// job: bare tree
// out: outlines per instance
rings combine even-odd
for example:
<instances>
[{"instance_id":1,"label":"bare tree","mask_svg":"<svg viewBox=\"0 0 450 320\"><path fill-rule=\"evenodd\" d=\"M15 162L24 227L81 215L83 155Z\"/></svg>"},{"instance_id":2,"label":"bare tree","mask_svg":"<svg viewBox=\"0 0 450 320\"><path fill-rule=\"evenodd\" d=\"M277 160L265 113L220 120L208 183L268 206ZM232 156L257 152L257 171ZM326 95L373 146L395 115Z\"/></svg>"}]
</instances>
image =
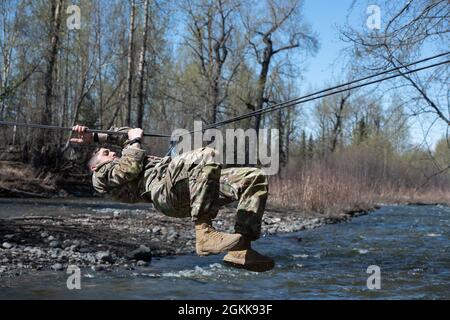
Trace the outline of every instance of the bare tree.
<instances>
[{"instance_id":1,"label":"bare tree","mask_svg":"<svg viewBox=\"0 0 450 320\"><path fill-rule=\"evenodd\" d=\"M138 101L137 112L137 126L141 128L143 127L144 103L145 91L144 93L145 85L145 71L146 59L147 43L149 24L149 0L145 0L144 7L144 26L142 34L142 46L140 54L138 71L139 79Z\"/></svg>"},{"instance_id":2,"label":"bare tree","mask_svg":"<svg viewBox=\"0 0 450 320\"><path fill-rule=\"evenodd\" d=\"M44 86L45 90L44 97L44 106L40 114L40 120L41 124L51 124L53 116L52 117L54 98L54 83L55 69L57 65L58 54L59 50L63 0L52 0L50 8L49 38L48 49L45 60L46 60L46 70L44 76ZM55 155L56 148L50 148L48 143L53 138L50 132L46 131L42 131L38 136L35 142L33 157L33 167L42 169L42 166L50 166L56 162L57 158ZM38 170L38 176L40 173Z\"/></svg>"},{"instance_id":3,"label":"bare tree","mask_svg":"<svg viewBox=\"0 0 450 320\"><path fill-rule=\"evenodd\" d=\"M228 97L228 88L230 83L233 79L239 66L240 62L236 55L230 60L230 53L233 49L233 38L236 31L234 26L237 10L239 3L233 0L228 0L208 1L195 4L189 0L185 2L185 10L187 14L189 26L189 34L185 39L185 44L193 54L194 60L199 67L200 74L203 80L200 85L206 87L204 90L199 87L199 91L206 103L206 122L213 123L217 121L220 106L221 106ZM231 63L227 71L226 69L226 63Z\"/></svg>"},{"instance_id":4,"label":"bare tree","mask_svg":"<svg viewBox=\"0 0 450 320\"><path fill-rule=\"evenodd\" d=\"M135 26L136 8L136 4L135 0L131 0L130 23L129 27L128 52L127 86L127 90L126 119L125 121L127 126L131 126L131 113L132 107L133 85L133 80L134 66L133 62L134 56L134 44Z\"/></svg>"},{"instance_id":5,"label":"bare tree","mask_svg":"<svg viewBox=\"0 0 450 320\"><path fill-rule=\"evenodd\" d=\"M432 42L439 52L448 51L450 30L449 24L450 12L450 7L447 0L411 0L404 2L385 1L380 5L386 18L381 31L360 30L347 26L341 29L342 38L351 44L351 49L354 53L353 64L359 66L362 71L374 72L404 65L415 60L422 55L425 50L429 56L431 51L427 49ZM415 115L432 113L446 124L450 125L448 92L450 72L448 64L435 68L433 71L406 75L402 73L404 80L404 86L402 92L407 92L410 100L410 105L416 105L412 113ZM397 81L394 86L400 87Z\"/></svg>"},{"instance_id":6,"label":"bare tree","mask_svg":"<svg viewBox=\"0 0 450 320\"><path fill-rule=\"evenodd\" d=\"M258 84L256 96L256 101L247 103L250 109L257 110L263 108L264 104L268 102L268 98L266 94L268 77L271 64L276 56L281 55L287 52L295 49L307 52L315 52L318 47L318 43L314 35L310 30L309 25L302 21L301 12L301 1L297 0L288 0L284 1L266 0L261 4L257 4L253 2L248 3L242 14L242 18L246 32L245 36L249 45L260 68L258 79ZM261 115L257 115L254 119L253 127L258 131L261 123ZM260 7L260 14L255 14L255 9Z\"/></svg>"}]
</instances>

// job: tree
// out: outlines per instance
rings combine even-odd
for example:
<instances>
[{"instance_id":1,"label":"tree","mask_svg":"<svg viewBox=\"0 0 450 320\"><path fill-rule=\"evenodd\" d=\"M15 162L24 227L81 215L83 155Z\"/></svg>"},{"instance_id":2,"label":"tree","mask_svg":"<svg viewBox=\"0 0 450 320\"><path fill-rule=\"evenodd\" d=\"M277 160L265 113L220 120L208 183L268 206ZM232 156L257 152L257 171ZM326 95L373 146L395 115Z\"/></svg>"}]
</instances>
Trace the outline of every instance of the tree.
<instances>
[{"instance_id":1,"label":"tree","mask_svg":"<svg viewBox=\"0 0 450 320\"><path fill-rule=\"evenodd\" d=\"M267 0L258 4L253 1L248 1L242 13L242 19L246 32L245 37L259 67L258 83L255 101L247 102L251 110L259 110L268 102L267 91L267 83L271 65L277 55L282 57L280 59L286 58L286 54L293 50L301 50L307 53L314 53L318 47L318 43L308 24L303 21L301 14L301 2L297 0L276 1L272 0ZM253 127L258 132L261 121L261 114L254 117ZM258 7L260 11L256 15L255 13Z\"/></svg>"},{"instance_id":2,"label":"tree","mask_svg":"<svg viewBox=\"0 0 450 320\"><path fill-rule=\"evenodd\" d=\"M145 0L144 7L144 25L142 35L142 46L140 54L138 71L139 77L138 103L137 110L137 127L143 128L144 105L145 99L145 75L146 57L148 36L149 22L149 0Z\"/></svg>"},{"instance_id":3,"label":"tree","mask_svg":"<svg viewBox=\"0 0 450 320\"><path fill-rule=\"evenodd\" d=\"M136 4L135 0L131 0L130 19L129 31L128 46L128 55L127 62L128 60L127 83L127 94L126 115L126 119L125 121L127 126L131 126L132 99L133 95L133 86L134 60L134 46L135 26L136 8Z\"/></svg>"},{"instance_id":4,"label":"tree","mask_svg":"<svg viewBox=\"0 0 450 320\"><path fill-rule=\"evenodd\" d=\"M401 66L410 63L425 54L431 56L430 43L438 53L448 51L450 29L448 23L450 15L448 8L448 0L410 0L405 2L384 1L379 4L382 8L384 16L382 29L378 31L358 30L348 25L341 29L342 38L350 44L349 48L354 54L352 55L353 65L358 67L360 71L374 73L388 68ZM449 102L447 97L449 82L449 65L445 64L428 72L423 72L407 75L399 71L402 75L403 81L391 82L393 88L402 88L414 116L424 114L432 114L446 125L450 125Z\"/></svg>"},{"instance_id":5,"label":"tree","mask_svg":"<svg viewBox=\"0 0 450 320\"><path fill-rule=\"evenodd\" d=\"M237 8L239 7L239 3L234 0L219 0L217 1L205 1L194 4L192 1L185 1L184 6L185 13L188 21L188 34L186 35L184 43L192 54L192 60L200 77L197 87L197 92L199 93L205 108L205 122L210 123L216 123L221 107L228 98L229 92L229 87L235 76L241 61L238 55L239 48L235 44L235 29Z\"/></svg>"},{"instance_id":6,"label":"tree","mask_svg":"<svg viewBox=\"0 0 450 320\"><path fill-rule=\"evenodd\" d=\"M40 116L40 124L51 124L52 122L53 105L55 97L54 96L54 85L55 69L57 62L59 50L61 22L63 0L52 0L50 8L49 36L48 50L45 57L46 63L46 70L44 76L44 86L45 90L44 97L44 106L42 109ZM40 167L44 165L51 166L56 160L54 152L51 152L49 148L46 148L46 144L52 141L52 136L50 132L46 131L42 131L39 135L35 143L35 148L33 156L33 163L35 167Z\"/></svg>"}]
</instances>

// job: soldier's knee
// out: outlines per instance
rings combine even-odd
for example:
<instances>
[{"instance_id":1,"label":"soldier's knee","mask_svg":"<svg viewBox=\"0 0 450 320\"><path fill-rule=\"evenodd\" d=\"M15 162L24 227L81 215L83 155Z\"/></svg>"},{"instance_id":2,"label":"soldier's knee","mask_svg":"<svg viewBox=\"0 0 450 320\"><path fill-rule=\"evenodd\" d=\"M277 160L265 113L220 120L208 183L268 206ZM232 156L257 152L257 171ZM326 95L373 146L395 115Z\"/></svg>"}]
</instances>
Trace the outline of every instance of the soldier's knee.
<instances>
[{"instance_id":1,"label":"soldier's knee","mask_svg":"<svg viewBox=\"0 0 450 320\"><path fill-rule=\"evenodd\" d=\"M262 169L258 168L252 168L251 171L251 175L254 177L259 181L261 181L267 183L268 180L267 177Z\"/></svg>"},{"instance_id":2,"label":"soldier's knee","mask_svg":"<svg viewBox=\"0 0 450 320\"><path fill-rule=\"evenodd\" d=\"M218 155L218 151L213 148L209 147L205 147L201 149L201 153L204 159L208 161L214 161L214 160Z\"/></svg>"},{"instance_id":3,"label":"soldier's knee","mask_svg":"<svg viewBox=\"0 0 450 320\"><path fill-rule=\"evenodd\" d=\"M220 166L220 164L218 160L217 161L218 153L215 149L209 147L205 147L201 149L200 148L199 158L199 162L205 164L203 165L210 164L211 164L215 166Z\"/></svg>"}]
</instances>

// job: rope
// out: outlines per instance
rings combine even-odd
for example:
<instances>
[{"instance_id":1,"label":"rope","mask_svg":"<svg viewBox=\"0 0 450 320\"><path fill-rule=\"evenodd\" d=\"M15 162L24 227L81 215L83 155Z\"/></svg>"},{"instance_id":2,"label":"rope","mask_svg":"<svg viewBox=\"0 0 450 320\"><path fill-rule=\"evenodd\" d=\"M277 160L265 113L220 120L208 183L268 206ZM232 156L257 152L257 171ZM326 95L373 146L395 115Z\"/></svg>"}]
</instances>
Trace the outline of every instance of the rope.
<instances>
[{"instance_id":1,"label":"rope","mask_svg":"<svg viewBox=\"0 0 450 320\"><path fill-rule=\"evenodd\" d=\"M13 126L25 127L45 129L53 130L57 130L72 131L72 127L64 127L48 125L37 124L21 123L4 121L0 121L0 125ZM121 135L125 135L128 133L126 132L118 132L107 130L87 129L86 132L91 133L101 133ZM144 136L151 137L169 138L172 136L170 135L151 133L144 133Z\"/></svg>"},{"instance_id":2,"label":"rope","mask_svg":"<svg viewBox=\"0 0 450 320\"><path fill-rule=\"evenodd\" d=\"M208 125L200 130L194 130L179 136L182 136L198 132L202 132L208 129L215 128L234 122L235 122L262 114L275 111L294 106L343 92L356 89L395 78L439 66L450 62L450 60L446 60L441 62L410 70L376 80L353 86L329 93L320 95L321 94L339 88L344 87L388 73L402 69L417 64L440 57L444 55L450 54L450 52L445 53L408 64L387 70L374 75L368 76L333 87L321 90L304 96L280 103L276 104L254 111L238 116Z\"/></svg>"}]
</instances>

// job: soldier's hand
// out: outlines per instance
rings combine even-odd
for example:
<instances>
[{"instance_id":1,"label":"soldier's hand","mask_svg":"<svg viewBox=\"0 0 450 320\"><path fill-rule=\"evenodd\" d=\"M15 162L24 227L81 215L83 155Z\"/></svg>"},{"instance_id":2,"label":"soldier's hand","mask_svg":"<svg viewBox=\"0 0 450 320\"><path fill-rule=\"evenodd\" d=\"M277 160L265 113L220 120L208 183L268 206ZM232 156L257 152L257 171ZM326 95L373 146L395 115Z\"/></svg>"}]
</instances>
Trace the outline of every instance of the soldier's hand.
<instances>
[{"instance_id":1,"label":"soldier's hand","mask_svg":"<svg viewBox=\"0 0 450 320\"><path fill-rule=\"evenodd\" d=\"M89 133L85 131L89 128L83 126L77 125L72 128L72 131L76 133L75 137L70 139L70 142L76 144L91 144L93 141L93 133Z\"/></svg>"},{"instance_id":2,"label":"soldier's hand","mask_svg":"<svg viewBox=\"0 0 450 320\"><path fill-rule=\"evenodd\" d=\"M143 137L143 130L139 128L135 128L128 131L128 136L129 140L132 140L137 138L142 139Z\"/></svg>"}]
</instances>

